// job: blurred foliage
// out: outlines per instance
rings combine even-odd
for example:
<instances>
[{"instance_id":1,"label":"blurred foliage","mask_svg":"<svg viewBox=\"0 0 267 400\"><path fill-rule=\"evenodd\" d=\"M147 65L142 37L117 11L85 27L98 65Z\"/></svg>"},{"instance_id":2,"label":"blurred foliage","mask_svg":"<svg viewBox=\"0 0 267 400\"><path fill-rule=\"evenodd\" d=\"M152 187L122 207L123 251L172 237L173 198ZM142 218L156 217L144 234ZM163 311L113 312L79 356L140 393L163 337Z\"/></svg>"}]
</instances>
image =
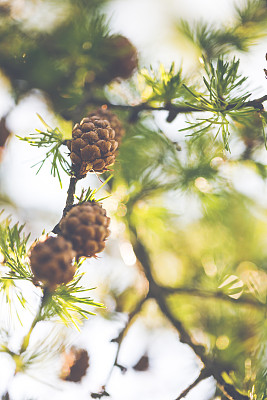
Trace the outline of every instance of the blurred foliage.
<instances>
[{"instance_id":1,"label":"blurred foliage","mask_svg":"<svg viewBox=\"0 0 267 400\"><path fill-rule=\"evenodd\" d=\"M266 24L267 20L267 8L265 0L246 0L242 7L235 6L236 12L233 21L230 26L227 25L220 27L204 22L196 22L192 27L186 20L181 20L177 25L178 30L197 48L200 54L204 54L207 59L213 59L218 57L222 54L227 54L236 50L244 52L248 51L252 45L258 44L256 43L267 34Z\"/></svg>"},{"instance_id":2,"label":"blurred foliage","mask_svg":"<svg viewBox=\"0 0 267 400\"><path fill-rule=\"evenodd\" d=\"M30 235L26 235L23 231L24 225L19 226L18 222L10 228L11 220L12 219L8 218L1 223L0 228L0 248L1 254L3 258L2 262L10 269L7 274L7 278L14 279L26 279L32 282L33 276L30 270L28 262L24 259L27 257L27 245Z\"/></svg>"},{"instance_id":3,"label":"blurred foliage","mask_svg":"<svg viewBox=\"0 0 267 400\"><path fill-rule=\"evenodd\" d=\"M83 91L87 84L93 82L98 79L103 82L108 65L106 38L108 37L108 25L104 16L99 14L98 9L104 1L88 1L77 0L63 2L63 20L62 13L58 24L54 24L50 30L39 30L26 25L23 16L15 18L3 17L0 32L1 48L0 52L1 68L6 75L12 80L14 93L17 99L23 94L32 89L36 88L44 91L52 102L55 111L62 112L76 107L83 95ZM62 2L58 1L56 7L62 7Z\"/></svg>"},{"instance_id":4,"label":"blurred foliage","mask_svg":"<svg viewBox=\"0 0 267 400\"><path fill-rule=\"evenodd\" d=\"M149 251L152 262L152 271L155 278L161 286L185 288L185 291L171 296L169 305L178 318L183 321L196 340L205 346L207 354L226 371L228 381L245 394L253 389L260 400L265 396L266 365L265 308L260 307L256 310L248 305L234 304L235 299L246 298L266 305L267 284L266 219L266 209L259 206L255 201L239 192L235 187L231 176L242 164L245 169L253 171L265 179L265 164L257 161L256 153L263 145L262 127L258 112L235 117L235 128L246 145L250 135L252 141L250 157L241 155L238 161L226 159L220 141L209 134L198 139L188 139L180 152L168 138L147 119L145 119L127 130L127 136L122 145L117 167L114 174L113 196L119 198L125 210L121 217L124 222L128 217L137 229L138 235ZM214 293L214 299L196 298L190 292L191 288ZM123 293L125 304L134 299L133 294L130 291ZM229 302L224 302L215 296L219 291L229 297ZM192 218L190 208L194 208L198 207L197 218ZM120 304L122 294L118 293L115 297ZM186 203L184 210L179 203ZM185 212L187 219L181 218Z\"/></svg>"},{"instance_id":5,"label":"blurred foliage","mask_svg":"<svg viewBox=\"0 0 267 400\"><path fill-rule=\"evenodd\" d=\"M75 195L78 201L78 204L81 204L87 202L98 202L103 200L109 197L109 195L102 198L98 199L95 197L96 193L102 189L113 177L112 173L111 175L107 176L109 177L96 189L91 189L90 186L87 190L83 188L79 197Z\"/></svg>"},{"instance_id":6,"label":"blurred foliage","mask_svg":"<svg viewBox=\"0 0 267 400\"><path fill-rule=\"evenodd\" d=\"M87 293L90 289L82 287L80 283L82 276L77 274L70 283L64 285L60 285L52 292L47 294L47 298L40 316L40 320L51 320L54 316L58 316L67 326L71 323L78 329L84 319L89 315L94 313L87 310L87 306L99 307L103 307L102 304L94 302L92 298L82 295Z\"/></svg>"},{"instance_id":7,"label":"blurred foliage","mask_svg":"<svg viewBox=\"0 0 267 400\"><path fill-rule=\"evenodd\" d=\"M192 97L192 101L187 104L199 110L213 113L210 118L198 118L196 122L190 122L188 127L181 130L184 131L195 131L191 135L198 138L212 129L216 129L216 137L221 133L225 149L229 151L229 138L230 134L229 127L230 122L229 120L232 116L236 117L244 114L246 115L251 112L254 112L254 109L247 108L243 109L243 105L250 95L249 93L242 93L243 85L247 78L241 76L238 72L239 62L234 59L230 62L223 60L223 58L219 58L215 67L212 63L208 63L204 59L204 65L207 78L202 77L207 90L207 94L203 94L195 90L191 90L186 87Z\"/></svg>"},{"instance_id":8,"label":"blurred foliage","mask_svg":"<svg viewBox=\"0 0 267 400\"><path fill-rule=\"evenodd\" d=\"M51 161L51 175L58 178L61 188L62 184L60 173L60 168L66 173L70 175L71 173L71 167L69 162L66 158L66 156L62 154L60 147L65 144L64 136L58 128L53 129L45 123L45 121L38 115L40 119L46 127L48 131L44 132L39 130L27 137L22 137L18 136L19 139L26 142L32 146L40 148L44 147L46 148L50 148L46 153L45 158L37 163L33 167L40 164L37 173L37 175L45 163L49 158Z\"/></svg>"},{"instance_id":9,"label":"blurred foliage","mask_svg":"<svg viewBox=\"0 0 267 400\"><path fill-rule=\"evenodd\" d=\"M266 2L259 0L247 0L243 8L237 8L232 25L219 27L200 22L192 26L185 21L179 22L179 30L196 45L203 62L196 70L204 78L198 82L195 75L189 78L173 64L169 67L142 69L139 74L140 90L134 79L123 85L119 81L107 88L111 80L110 69L114 62L114 55L110 48L110 34L108 20L101 10L104 1L88 0L62 1L58 0L53 3L55 17L53 22L47 20L40 26L33 25L34 18L27 19L22 10L17 12L10 1L1 13L0 36L0 68L11 82L14 99L18 102L22 96L34 89L41 90L54 112L64 118L76 119L89 109L109 100L113 105L120 104L121 108L117 113L124 124L126 131L113 171L100 188L107 183L112 187L112 197L118 206L112 216L119 226L118 242L123 236L131 250L129 224L135 227L139 238L148 250L152 264L152 274L158 284L164 287L183 289L168 297L169 307L176 317L181 320L194 339L205 347L206 354L224 373L224 379L254 400L263 400L266 395L266 294L267 290L266 209L259 195L252 189L248 191L249 182L245 182L243 191L235 178L242 173L252 174L262 188L266 182L266 155L264 146L267 117L264 110L245 107L249 94L243 89L246 78L238 72L239 60L229 58L233 51L246 51L266 34L267 11ZM26 302L15 280L25 279L34 283L28 264L28 236L23 234L23 226L15 225L8 219L0 225L0 249L3 256L0 287L4 300L11 304L13 288L21 304ZM70 322L78 326L90 312L88 306L101 306L89 297L78 276L67 285L61 285L52 293L48 294L33 325L40 321L60 318L66 325ZM126 287L103 277L103 297L113 303L113 310L106 316L113 317L122 312L131 312L147 290L147 281L140 286L137 277ZM47 155L40 165L51 155L52 161L51 173L59 175L59 165L69 174L68 160L59 152L66 136L61 131L47 127L47 132L38 131L35 135L21 139L37 147L48 147ZM157 124L158 120L148 107L165 107L169 114L166 121L171 122L175 119L175 142ZM44 341L39 353L27 346L19 361L22 369L34 364L35 358L41 361L47 347L53 354L55 341L51 341L51 349ZM169 105L196 109L196 114L189 115L185 125L176 111L171 115ZM97 189L82 189L80 196L76 196L78 202L93 200ZM43 11L42 6L51 6L50 2L43 0L36 17ZM131 107L137 97L141 107ZM235 149L232 155L224 153L231 148ZM249 303L236 302L242 298ZM29 0L24 3L30 6L33 2ZM210 297L201 296L208 291ZM198 297L192 294L198 290Z\"/></svg>"},{"instance_id":10,"label":"blurred foliage","mask_svg":"<svg viewBox=\"0 0 267 400\"><path fill-rule=\"evenodd\" d=\"M187 93L183 85L185 81L182 76L182 67L176 72L174 63L173 62L169 70L166 70L163 64L161 64L158 71L154 71L152 67L150 67L150 70L143 69L141 72L141 76L143 77L148 88L152 88L150 89L151 94L147 96L146 100L150 102L162 102L166 104L170 103L174 100L181 98L186 97ZM146 89L143 90L146 92Z\"/></svg>"}]
</instances>

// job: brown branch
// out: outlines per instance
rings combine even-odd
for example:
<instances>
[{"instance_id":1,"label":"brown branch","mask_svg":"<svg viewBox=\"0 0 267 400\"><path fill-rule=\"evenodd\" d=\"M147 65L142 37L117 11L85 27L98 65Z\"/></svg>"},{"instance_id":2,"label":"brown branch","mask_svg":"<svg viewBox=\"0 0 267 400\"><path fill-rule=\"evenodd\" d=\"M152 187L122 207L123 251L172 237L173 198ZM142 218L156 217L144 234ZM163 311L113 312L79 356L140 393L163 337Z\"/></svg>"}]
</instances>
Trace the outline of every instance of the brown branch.
<instances>
[{"instance_id":1,"label":"brown branch","mask_svg":"<svg viewBox=\"0 0 267 400\"><path fill-rule=\"evenodd\" d=\"M37 314L34 319L31 325L27 334L25 335L21 345L20 350L18 354L20 355L25 352L29 344L30 338L33 330L38 322L41 322L43 319L42 313L45 306L47 302L50 298L50 290L46 287L45 287L42 295L41 300Z\"/></svg>"},{"instance_id":2,"label":"brown branch","mask_svg":"<svg viewBox=\"0 0 267 400\"><path fill-rule=\"evenodd\" d=\"M104 99L98 99L92 98L90 101L91 104L97 105L99 106L104 104L108 106L110 108L115 108L120 109L126 111L130 111L136 115L143 111L171 111L177 113L177 114L182 113L200 112L201 110L199 108L190 106L180 106L172 104L167 104L163 106L152 106L148 103L141 103L136 105L120 104L114 104Z\"/></svg>"},{"instance_id":3,"label":"brown branch","mask_svg":"<svg viewBox=\"0 0 267 400\"><path fill-rule=\"evenodd\" d=\"M247 396L240 393L236 391L236 389L231 385L225 382L223 378L221 376L217 376L219 377L215 378L217 381L217 385L218 387L225 396L230 400L249 400L249 398Z\"/></svg>"},{"instance_id":4,"label":"brown branch","mask_svg":"<svg viewBox=\"0 0 267 400\"><path fill-rule=\"evenodd\" d=\"M110 395L106 392L106 388L109 382L115 366L119 368L122 372L126 372L127 369L125 367L118 363L118 359L121 347L123 340L127 334L127 333L135 318L138 315L142 308L143 304L147 301L148 297L148 292L147 295L139 301L134 310L128 315L128 319L127 322L124 327L116 338L110 342L114 342L118 343L117 350L116 352L114 361L110 371L107 377L105 385L102 386L101 392L97 393L91 393L92 398L101 398L104 396L108 396Z\"/></svg>"},{"instance_id":5,"label":"brown branch","mask_svg":"<svg viewBox=\"0 0 267 400\"><path fill-rule=\"evenodd\" d=\"M74 196L76 187L77 179L76 177L72 176L71 176L68 190L67 195L66 203L65 207L63 211L63 216L67 215L66 214L69 210L73 204L74 202Z\"/></svg>"},{"instance_id":6,"label":"brown branch","mask_svg":"<svg viewBox=\"0 0 267 400\"><path fill-rule=\"evenodd\" d=\"M110 102L106 99L102 99L96 98L92 96L91 91L85 95L85 96L79 105L73 112L64 114L64 117L73 119L76 121L84 111L85 107L90 104L96 106L101 106L104 104L111 108L118 109L126 111L130 111L132 116L130 120L136 120L140 112L145 111L169 111L168 121L172 121L174 117L181 113L183 114L195 112L202 112L204 111L196 106L180 105L176 105L171 103L167 103L162 106L151 106L149 103L145 102L136 105L122 104L115 104ZM267 95L260 98L245 102L239 107L241 108L252 107L258 110L263 110L264 108L262 103L267 101ZM225 107L229 111L234 109L238 104L232 104Z\"/></svg>"},{"instance_id":7,"label":"brown branch","mask_svg":"<svg viewBox=\"0 0 267 400\"><path fill-rule=\"evenodd\" d=\"M187 388L176 398L176 400L180 400L186 396L189 392L203 380L204 380L212 375L210 371L209 371L205 368L203 368L200 372L200 373L196 380Z\"/></svg>"},{"instance_id":8,"label":"brown branch","mask_svg":"<svg viewBox=\"0 0 267 400\"><path fill-rule=\"evenodd\" d=\"M129 314L127 323L120 333L117 338L113 339L112 342L114 342L118 343L118 345L114 363L114 366L118 366L117 362L118 360L120 350L123 340L125 337L129 329L132 324L134 319L141 310L143 305L146 301L148 297L148 295L147 295L142 299L140 300L133 311Z\"/></svg>"},{"instance_id":9,"label":"brown branch","mask_svg":"<svg viewBox=\"0 0 267 400\"><path fill-rule=\"evenodd\" d=\"M245 103L244 102L245 107L252 107L262 110L264 108L262 104L263 102L267 101L267 95L265 95L260 98L249 101Z\"/></svg>"},{"instance_id":10,"label":"brown branch","mask_svg":"<svg viewBox=\"0 0 267 400\"><path fill-rule=\"evenodd\" d=\"M115 108L127 111L135 112L137 114L142 111L168 111L177 115L180 113L202 112L204 111L196 106L178 105L168 103L163 106L152 106L146 102L135 105L115 104L111 103L105 99L99 99L91 97L88 97L87 102L99 106L104 104L111 108ZM245 102L239 107L241 108L252 107L259 110L263 109L263 102L267 101L267 95L260 98ZM226 107L228 111L229 111L235 108L238 104L232 104Z\"/></svg>"},{"instance_id":11,"label":"brown branch","mask_svg":"<svg viewBox=\"0 0 267 400\"><path fill-rule=\"evenodd\" d=\"M226 293L220 292L206 291L194 288L179 288L165 287L159 286L162 291L166 294L177 294L186 295L210 299L211 298L228 302L232 304L245 305L247 305L258 308L267 308L266 304L262 303L259 302L249 298L241 297L237 299L232 298L225 294Z\"/></svg>"},{"instance_id":12,"label":"brown branch","mask_svg":"<svg viewBox=\"0 0 267 400\"><path fill-rule=\"evenodd\" d=\"M171 323L179 333L181 343L187 344L195 353L204 365L206 370L209 371L216 381L219 388L229 400L249 400L249 397L245 396L238 392L234 386L225 382L221 375L224 370L216 363L212 360L209 359L205 352L205 348L201 345L197 344L187 331L181 321L177 319L177 317L172 314L169 308L168 303L165 297L166 294L162 291L162 289L154 280L151 270L151 263L148 252L138 237L135 226L128 221L131 234L131 239L134 251L138 260L142 266L149 282L149 290L150 296L154 298L163 314Z\"/></svg>"},{"instance_id":13,"label":"brown branch","mask_svg":"<svg viewBox=\"0 0 267 400\"><path fill-rule=\"evenodd\" d=\"M67 197L65 206L63 210L63 216L61 217L64 217L68 211L69 211L72 206L74 202L74 197L76 186L77 181L78 179L76 177L72 176L71 175L70 180L69 187L67 193ZM53 228L52 232L56 234L59 234L60 232L60 228L59 226L60 222Z\"/></svg>"}]
</instances>

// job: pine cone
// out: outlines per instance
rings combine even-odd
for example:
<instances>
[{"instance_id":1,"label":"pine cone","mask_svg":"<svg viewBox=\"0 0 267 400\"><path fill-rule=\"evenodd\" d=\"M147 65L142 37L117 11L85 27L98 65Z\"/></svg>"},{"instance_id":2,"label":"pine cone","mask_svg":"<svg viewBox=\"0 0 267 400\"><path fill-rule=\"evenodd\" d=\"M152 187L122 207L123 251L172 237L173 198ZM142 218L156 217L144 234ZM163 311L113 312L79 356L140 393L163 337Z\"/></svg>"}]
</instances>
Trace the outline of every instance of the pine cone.
<instances>
[{"instance_id":1,"label":"pine cone","mask_svg":"<svg viewBox=\"0 0 267 400\"><path fill-rule=\"evenodd\" d=\"M82 378L86 373L89 366L89 356L86 350L82 349L77 349L74 347L72 347L69 353L64 353L64 362L61 373L61 379L68 381L75 382L80 382Z\"/></svg>"},{"instance_id":2,"label":"pine cone","mask_svg":"<svg viewBox=\"0 0 267 400\"><path fill-rule=\"evenodd\" d=\"M11 134L11 133L8 129L6 125L6 118L4 117L2 117L0 121L0 147L4 147L5 144L8 138Z\"/></svg>"},{"instance_id":3,"label":"pine cone","mask_svg":"<svg viewBox=\"0 0 267 400\"><path fill-rule=\"evenodd\" d=\"M77 178L82 178L89 172L94 172L102 173L106 171L108 166L112 165L115 160L115 153L119 143L115 139L115 132L111 127L108 121L97 116L93 116L89 118L87 117L82 119L80 123L74 126L72 136L74 138L66 143L71 152L70 157L73 164L73 169Z\"/></svg>"},{"instance_id":4,"label":"pine cone","mask_svg":"<svg viewBox=\"0 0 267 400\"><path fill-rule=\"evenodd\" d=\"M61 237L49 237L43 242L37 243L33 248L30 255L31 268L37 280L40 280L48 286L53 287L57 285L71 281L75 273L75 268L72 262L75 255L70 242Z\"/></svg>"},{"instance_id":5,"label":"pine cone","mask_svg":"<svg viewBox=\"0 0 267 400\"><path fill-rule=\"evenodd\" d=\"M107 39L107 43L108 49L107 53L110 58L110 64L108 70L109 79L111 80L117 78L127 79L131 77L134 71L138 65L138 60L137 51L134 45L125 37L121 35L114 35Z\"/></svg>"},{"instance_id":6,"label":"pine cone","mask_svg":"<svg viewBox=\"0 0 267 400\"><path fill-rule=\"evenodd\" d=\"M133 366L133 369L136 371L143 372L148 370L149 368L149 356L148 358L147 354L144 354L139 360L135 366Z\"/></svg>"},{"instance_id":7,"label":"pine cone","mask_svg":"<svg viewBox=\"0 0 267 400\"><path fill-rule=\"evenodd\" d=\"M120 146L122 139L125 134L125 130L122 125L122 124L117 116L109 110L104 107L106 106L103 106L94 112L90 113L88 117L98 116L99 118L107 120L110 124L111 128L115 131L115 139L118 143L118 146Z\"/></svg>"},{"instance_id":8,"label":"pine cone","mask_svg":"<svg viewBox=\"0 0 267 400\"><path fill-rule=\"evenodd\" d=\"M63 237L71 242L73 247L76 252L78 257L84 256L87 257L92 257L103 250L105 246L105 242L110 232L108 228L111 219L106 216L106 212L98 202L87 202L73 207L62 220L60 224L61 233Z\"/></svg>"}]
</instances>

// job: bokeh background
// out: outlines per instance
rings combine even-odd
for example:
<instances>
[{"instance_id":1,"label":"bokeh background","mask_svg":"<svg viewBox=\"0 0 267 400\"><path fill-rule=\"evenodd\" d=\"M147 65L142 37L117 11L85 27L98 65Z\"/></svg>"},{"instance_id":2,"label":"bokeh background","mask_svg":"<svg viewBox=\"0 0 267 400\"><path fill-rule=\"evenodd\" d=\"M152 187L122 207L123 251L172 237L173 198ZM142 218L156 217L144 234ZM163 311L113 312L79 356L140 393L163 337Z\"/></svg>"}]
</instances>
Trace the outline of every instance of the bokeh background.
<instances>
[{"instance_id":1,"label":"bokeh background","mask_svg":"<svg viewBox=\"0 0 267 400\"><path fill-rule=\"evenodd\" d=\"M90 357L90 367L80 383L63 382L59 377L62 360L60 356L45 360L13 378L14 361L4 353L0 358L1 368L0 390L3 394L8 390L11 399L89 399L91 392L98 392L107 379L116 353L116 343L111 343L126 323L128 314L147 291L147 283L133 250L127 225L129 215L150 254L155 279L163 286L185 288L184 293L171 296L169 305L173 313L186 325L195 341L206 347L208 354L223 365L230 381L245 393L253 393L251 399L263 399L266 388L266 325L264 321L267 279L266 222L267 218L266 153L260 121L256 112L247 120L233 123L230 142L231 152L224 152L220 138L213 140L208 134L195 141L178 130L186 127L186 115L178 115L172 123L165 122L169 111L144 112L136 116L116 106L114 110L124 123L126 133L114 171L112 186L100 190L99 197L112 194L102 202L112 220L110 237L105 251L95 260L87 260L82 267L84 285L94 289L91 297L107 306L85 321L80 331L59 324L41 322L33 336L32 349L44 337L54 344L53 353L61 341L86 349ZM53 128L58 126L68 139L74 122L103 103L134 105L142 101L152 101L151 89L144 80L142 71L151 67L157 72L161 62L168 71L173 61L177 72L181 66L188 82L198 85L202 82L203 68L200 57L203 53L215 58L222 53L239 58L241 74L248 76L247 90L252 92L251 99L266 95L265 67L267 11L263 2L250 2L261 10L260 14L247 16L248 23L238 20L235 6L246 7L246 1L151 0L85 1L12 0L0 2L0 110L1 122L0 207L5 210L2 217L12 215L12 222L26 223L25 230L31 233L31 241L41 236L44 230L49 233L60 219L65 203L69 177L62 172L62 189L56 178L51 176L49 160L36 176L37 167L31 167L44 157L45 149L34 148L19 139L44 128L37 113ZM154 300L148 300L135 320L122 344L118 362L128 369L124 375L119 368L114 368L106 389L114 400L154 400L173 399L195 380L201 368L201 363L189 347L179 342L177 332L163 316ZM126 36L138 50L139 68L129 79L110 79L109 51L104 39L113 34ZM11 344L14 348L29 326L38 303L39 290L22 282L21 287L29 303L29 309L18 308L23 325L2 298L1 304L1 326L11 333ZM187 395L188 400L224 399L212 377L202 382ZM226 30L239 23L238 37L213 46L212 35L216 29ZM197 24L207 25L206 41L191 40L182 27L181 18L197 31ZM225 293L232 302L194 296L189 291L193 289ZM102 183L94 173L77 183L77 195L84 187L98 188ZM144 354L148 359L148 364L142 372L135 367ZM242 297L257 302L259 306L232 303Z\"/></svg>"}]
</instances>

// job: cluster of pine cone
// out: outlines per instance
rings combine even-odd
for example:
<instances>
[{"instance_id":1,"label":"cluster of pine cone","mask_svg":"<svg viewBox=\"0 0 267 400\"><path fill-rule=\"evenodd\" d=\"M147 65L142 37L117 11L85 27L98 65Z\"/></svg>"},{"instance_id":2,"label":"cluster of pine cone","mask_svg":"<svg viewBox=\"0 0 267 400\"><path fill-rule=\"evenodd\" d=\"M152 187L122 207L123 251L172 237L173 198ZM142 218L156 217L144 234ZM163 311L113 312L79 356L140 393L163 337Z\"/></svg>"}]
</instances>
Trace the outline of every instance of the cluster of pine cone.
<instances>
[{"instance_id":1,"label":"cluster of pine cone","mask_svg":"<svg viewBox=\"0 0 267 400\"><path fill-rule=\"evenodd\" d=\"M110 233L109 229L110 219L107 215L101 204L95 201L90 201L74 205L61 220L59 226L59 235L56 237L49 237L44 241L39 242L31 249L30 260L31 268L34 274L36 281L41 281L46 286L52 289L61 284L65 284L71 281L75 273L74 259L78 259L81 257L94 257L105 248L105 242ZM125 132L118 118L104 107L86 117L80 123L75 125L73 129L73 139L68 141L67 145L70 150L70 155L73 165L73 171L77 179L84 177L88 171L96 171L100 173L106 171L109 166L114 163L118 147Z\"/></svg>"},{"instance_id":2,"label":"cluster of pine cone","mask_svg":"<svg viewBox=\"0 0 267 400\"><path fill-rule=\"evenodd\" d=\"M63 217L59 224L58 236L48 237L44 241L40 241L32 247L30 255L30 264L36 282L41 282L46 288L53 290L59 285L68 283L73 279L76 269L74 261L82 257L94 257L105 248L105 242L110 233L109 228L110 220L101 204L95 201L89 201L74 205ZM72 164L72 172L76 179L83 179L88 172L104 173L114 162L125 131L117 116L103 106L87 116L74 126L72 133L72 139L66 142ZM101 78L105 84L116 78L128 79L136 68L138 63L136 49L127 38L117 34L107 39L107 44L110 55L110 66ZM61 379L73 382L79 382L86 373L89 366L89 357L87 351L73 347L69 353L65 353L65 358L61 373Z\"/></svg>"},{"instance_id":3,"label":"cluster of pine cone","mask_svg":"<svg viewBox=\"0 0 267 400\"><path fill-rule=\"evenodd\" d=\"M104 249L106 240L110 232L108 228L110 221L100 203L92 201L75 205L71 209L62 219L60 223L60 234L56 237L48 237L45 241L41 241L36 244L31 251L30 258L30 264L36 280L44 283L44 285L52 289L59 284L65 284L71 281L75 273L74 258L85 257L93 257Z\"/></svg>"}]
</instances>

